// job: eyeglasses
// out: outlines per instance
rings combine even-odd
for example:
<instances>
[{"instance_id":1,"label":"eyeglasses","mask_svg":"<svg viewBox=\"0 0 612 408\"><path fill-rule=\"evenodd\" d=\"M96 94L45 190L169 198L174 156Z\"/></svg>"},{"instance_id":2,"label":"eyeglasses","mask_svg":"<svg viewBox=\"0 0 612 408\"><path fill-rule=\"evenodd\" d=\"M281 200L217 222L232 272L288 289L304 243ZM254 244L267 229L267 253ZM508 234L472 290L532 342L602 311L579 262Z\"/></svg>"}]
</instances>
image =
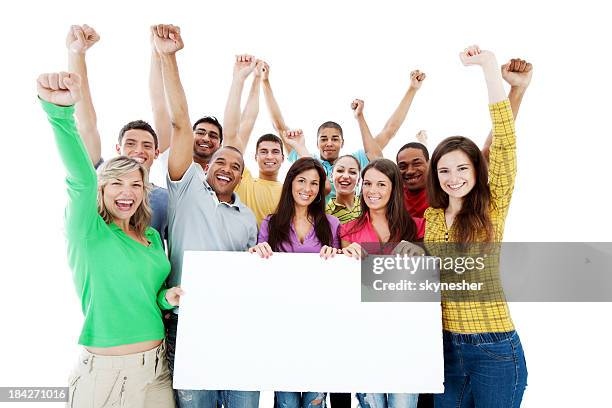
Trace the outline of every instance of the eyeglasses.
<instances>
[{"instance_id":1,"label":"eyeglasses","mask_svg":"<svg viewBox=\"0 0 612 408\"><path fill-rule=\"evenodd\" d=\"M211 138L219 138L219 134L217 132L213 131L208 131L205 129L196 129L194 133L199 136L204 136L208 135Z\"/></svg>"}]
</instances>

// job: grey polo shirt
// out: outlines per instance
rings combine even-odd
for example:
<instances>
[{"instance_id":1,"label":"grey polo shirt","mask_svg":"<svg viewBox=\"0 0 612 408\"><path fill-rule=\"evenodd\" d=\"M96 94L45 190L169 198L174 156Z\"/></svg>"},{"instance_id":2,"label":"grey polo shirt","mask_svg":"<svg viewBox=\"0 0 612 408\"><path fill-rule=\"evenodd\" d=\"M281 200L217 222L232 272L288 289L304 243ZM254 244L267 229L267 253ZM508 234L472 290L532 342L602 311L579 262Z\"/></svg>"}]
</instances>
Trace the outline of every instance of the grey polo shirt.
<instances>
[{"instance_id":1,"label":"grey polo shirt","mask_svg":"<svg viewBox=\"0 0 612 408\"><path fill-rule=\"evenodd\" d=\"M172 268L167 282L169 287L177 286L181 280L183 253L187 250L210 251L245 251L257 243L257 226L256 219L252 211L241 202L237 194L233 194L233 204L219 201L214 191L206 181L206 176L200 165L193 162L180 181L171 181L167 175L167 184L169 195L168 212L169 234L169 256ZM215 265L202 265L202 267L219 267Z\"/></svg>"}]
</instances>

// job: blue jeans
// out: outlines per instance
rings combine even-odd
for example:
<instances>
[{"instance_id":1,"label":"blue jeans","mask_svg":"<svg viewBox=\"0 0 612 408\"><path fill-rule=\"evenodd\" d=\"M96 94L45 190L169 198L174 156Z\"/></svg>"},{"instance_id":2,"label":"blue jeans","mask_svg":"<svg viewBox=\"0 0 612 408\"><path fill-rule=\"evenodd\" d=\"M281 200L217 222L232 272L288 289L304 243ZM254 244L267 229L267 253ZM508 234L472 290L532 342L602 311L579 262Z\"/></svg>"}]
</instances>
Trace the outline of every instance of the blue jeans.
<instances>
[{"instance_id":1,"label":"blue jeans","mask_svg":"<svg viewBox=\"0 0 612 408\"><path fill-rule=\"evenodd\" d=\"M381 393L357 393L356 395L361 408L416 408L418 401L418 394L398 393L391 393L387 394Z\"/></svg>"},{"instance_id":2,"label":"blue jeans","mask_svg":"<svg viewBox=\"0 0 612 408\"><path fill-rule=\"evenodd\" d=\"M222 404L225 408L258 408L260 395L259 391L243 391L221 390L175 390L175 397L176 403L179 408L221 408ZM174 359L178 316L171 311L169 319L165 319L166 331L166 341L168 345L168 353L167 351L168 364L173 374Z\"/></svg>"},{"instance_id":3,"label":"blue jeans","mask_svg":"<svg viewBox=\"0 0 612 408\"><path fill-rule=\"evenodd\" d=\"M434 404L436 408L464 408L475 407L516 408L520 407L524 391L527 384L527 369L523 349L517 331L497 333L461 334L443 331L445 390L444 394L434 394Z\"/></svg>"},{"instance_id":4,"label":"blue jeans","mask_svg":"<svg viewBox=\"0 0 612 408\"><path fill-rule=\"evenodd\" d=\"M326 404L326 393L318 392L277 392L275 394L275 401L274 408L325 408Z\"/></svg>"}]
</instances>

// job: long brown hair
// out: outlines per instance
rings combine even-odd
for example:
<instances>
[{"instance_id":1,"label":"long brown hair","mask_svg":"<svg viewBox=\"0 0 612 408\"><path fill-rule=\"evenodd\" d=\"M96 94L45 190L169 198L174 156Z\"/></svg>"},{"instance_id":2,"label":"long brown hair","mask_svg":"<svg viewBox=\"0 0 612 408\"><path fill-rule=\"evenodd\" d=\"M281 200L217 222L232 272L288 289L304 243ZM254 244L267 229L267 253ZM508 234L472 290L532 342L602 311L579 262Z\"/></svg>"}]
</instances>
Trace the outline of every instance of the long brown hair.
<instances>
[{"instance_id":1,"label":"long brown hair","mask_svg":"<svg viewBox=\"0 0 612 408\"><path fill-rule=\"evenodd\" d=\"M463 198L461 210L456 216L453 225L455 229L455 240L460 243L483 242L490 242L493 238L493 227L490 215L490 192L488 182L488 171L487 164L478 146L468 138L460 136L453 136L445 139L437 146L432 155L427 180L427 191L430 207L446 209L449 205L449 196L441 188L437 171L438 163L442 156L458 149L466 154L474 167L477 181L471 191Z\"/></svg>"},{"instance_id":2,"label":"long brown hair","mask_svg":"<svg viewBox=\"0 0 612 408\"><path fill-rule=\"evenodd\" d=\"M385 209L385 213L390 233L389 242L397 242L404 240L413 242L417 240L417 228L413 219L405 208L403 196L402 179L399 169L393 161L384 158L380 158L372 161L363 169L361 177L363 181L368 170L375 169L379 171L391 180L391 195ZM366 215L369 211L362 193L360 198L361 214L354 225L347 233L348 235L361 230L365 226L366 220Z\"/></svg>"},{"instance_id":3,"label":"long brown hair","mask_svg":"<svg viewBox=\"0 0 612 408\"><path fill-rule=\"evenodd\" d=\"M295 214L295 203L292 192L292 182L299 174L312 169L316 170L320 178L319 185L319 190L315 199L308 207L308 214L312 219L314 227L315 233L321 245L332 245L333 239L331 226L325 214L325 201L324 188L326 180L326 175L322 166L316 159L305 157L298 160L294 163L289 170L284 181L279 202L274 214L271 215L268 225L268 231L269 233L268 242L273 251L282 251L281 246L284 243L290 243L290 236L291 224Z\"/></svg>"}]
</instances>

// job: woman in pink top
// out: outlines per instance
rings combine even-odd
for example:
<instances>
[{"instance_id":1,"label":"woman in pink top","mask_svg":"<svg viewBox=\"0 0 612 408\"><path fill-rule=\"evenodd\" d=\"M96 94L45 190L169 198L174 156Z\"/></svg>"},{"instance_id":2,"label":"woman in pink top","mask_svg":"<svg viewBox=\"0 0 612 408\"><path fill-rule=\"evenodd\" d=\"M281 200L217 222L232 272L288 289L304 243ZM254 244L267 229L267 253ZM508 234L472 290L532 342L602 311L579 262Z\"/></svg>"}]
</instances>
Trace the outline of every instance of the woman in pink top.
<instances>
[{"instance_id":1,"label":"woman in pink top","mask_svg":"<svg viewBox=\"0 0 612 408\"><path fill-rule=\"evenodd\" d=\"M346 255L358 258L362 256L362 244L367 243L366 252L382 254L396 253L410 255L423 254L423 250L410 242L422 240L424 235L424 219L417 218L413 219L404 206L402 177L396 164L387 159L378 159L369 163L362 172L363 183L360 202L361 208L361 217L341 226L340 234L343 251ZM371 393L357 393L357 398L362 408L388 407L393 408L417 408L418 394L397 393L393 394Z\"/></svg>"},{"instance_id":2,"label":"woman in pink top","mask_svg":"<svg viewBox=\"0 0 612 408\"><path fill-rule=\"evenodd\" d=\"M341 226L340 233L342 247L345 254L356 257L361 257L361 243L379 244L380 248L375 252L382 253L404 253L408 254L423 252L417 247L409 243L422 240L424 233L424 220L420 218L414 218L406 211L403 201L402 179L397 165L388 159L378 159L369 163L363 170L362 175L363 182L360 203L362 216Z\"/></svg>"}]
</instances>

